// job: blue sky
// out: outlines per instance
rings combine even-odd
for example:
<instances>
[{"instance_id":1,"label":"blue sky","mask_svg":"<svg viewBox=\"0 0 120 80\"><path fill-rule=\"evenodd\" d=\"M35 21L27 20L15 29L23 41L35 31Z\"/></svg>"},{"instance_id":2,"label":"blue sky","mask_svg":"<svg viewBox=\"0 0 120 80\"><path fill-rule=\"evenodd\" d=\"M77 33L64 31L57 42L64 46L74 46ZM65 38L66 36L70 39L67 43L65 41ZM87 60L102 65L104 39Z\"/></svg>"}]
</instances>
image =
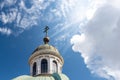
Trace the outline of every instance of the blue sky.
<instances>
[{"instance_id":1,"label":"blue sky","mask_svg":"<svg viewBox=\"0 0 120 80\"><path fill-rule=\"evenodd\" d=\"M42 30L39 29L45 27L41 27L37 26L39 27L32 28L24 32L18 36L17 37L13 36L10 36L0 35L0 44L1 44L0 48L1 64L2 62L0 70L2 74L0 75L1 79L5 80L9 80L18 76L27 74L28 76L29 74L29 67L28 60L30 56L37 46L38 46L44 43L43 42L42 40L44 35L45 35ZM86 67L84 63L83 59L79 53L77 53L73 52L72 47L69 42L54 41L55 37L54 38L50 40L50 44L56 46L59 50L65 61L65 63L63 67L63 73L69 76L70 79L72 80L76 79L77 80L83 79L84 80L101 80L101 78L95 77L97 76L91 74L90 72ZM48 34L50 35L50 38L53 33L54 35L54 30L52 33L52 34ZM61 43L62 44L59 44L56 43ZM52 30L51 28L50 30ZM53 44L55 43L57 44ZM104 80L103 78L102 80ZM66 45L68 46L65 46Z\"/></svg>"},{"instance_id":2,"label":"blue sky","mask_svg":"<svg viewBox=\"0 0 120 80\"><path fill-rule=\"evenodd\" d=\"M82 0L9 0L1 0L0 3L0 57L0 61L1 65L0 70L1 73L0 78L4 80L9 80L18 76L27 74L29 76L29 67L28 60L30 56L37 46L43 44L43 40L44 35L43 31L46 25L48 25L50 29L49 32L50 44L54 46L59 50L65 61L63 68L63 73L69 76L70 80L81 80L79 79L86 80L120 80L120 62L119 64L120 51L119 49L120 45L119 41L120 37L120 5L119 7L120 1L118 0Z\"/></svg>"}]
</instances>

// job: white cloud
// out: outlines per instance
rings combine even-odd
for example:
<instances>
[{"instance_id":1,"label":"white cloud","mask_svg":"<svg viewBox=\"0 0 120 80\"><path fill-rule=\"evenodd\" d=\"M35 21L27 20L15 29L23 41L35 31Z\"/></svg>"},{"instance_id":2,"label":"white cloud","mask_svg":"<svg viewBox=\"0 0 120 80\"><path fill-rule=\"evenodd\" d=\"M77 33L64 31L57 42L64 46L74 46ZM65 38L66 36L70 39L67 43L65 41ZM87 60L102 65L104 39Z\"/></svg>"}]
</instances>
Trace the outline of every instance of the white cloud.
<instances>
[{"instance_id":1,"label":"white cloud","mask_svg":"<svg viewBox=\"0 0 120 80\"><path fill-rule=\"evenodd\" d=\"M85 41L85 35L83 34L79 35L72 36L74 37L71 39L71 42L72 44L81 43Z\"/></svg>"},{"instance_id":2,"label":"white cloud","mask_svg":"<svg viewBox=\"0 0 120 80\"><path fill-rule=\"evenodd\" d=\"M30 28L35 25L37 25L40 20L42 20L41 16L45 13L42 13L41 15L42 10L46 10L46 9L50 4L50 3L54 1L55 0L53 0L46 2L43 0L33 0L28 3L32 3L30 4L25 4L27 3L23 0L18 1L14 0L8 1L10 0L5 0L0 3L1 4L0 9L1 7L0 16L0 22L2 22L2 24L7 26L7 24L11 25L14 24L14 26L12 27L16 28L20 28L24 30ZM27 5L30 5L30 7L27 7ZM14 8L13 6L14 4ZM17 32L19 32L18 30ZM6 7L8 8L5 8Z\"/></svg>"},{"instance_id":3,"label":"white cloud","mask_svg":"<svg viewBox=\"0 0 120 80\"><path fill-rule=\"evenodd\" d=\"M119 7L114 6L108 3L108 6L107 4L101 7L101 8L99 7L92 18L88 22L88 23L84 25L85 26L81 28L82 35L75 35L71 40L71 44L73 44L73 50L76 51L80 52L85 61L85 62L87 66L91 71L93 73L98 75L98 76L106 78L108 80L120 80L120 62L119 64L120 56L120 51L119 46L120 48L120 41L119 43L120 37L120 11ZM85 39L82 38L82 36L84 33Z\"/></svg>"},{"instance_id":4,"label":"white cloud","mask_svg":"<svg viewBox=\"0 0 120 80\"><path fill-rule=\"evenodd\" d=\"M0 33L7 35L10 35L12 33L11 29L5 28L0 28Z\"/></svg>"},{"instance_id":5,"label":"white cloud","mask_svg":"<svg viewBox=\"0 0 120 80\"><path fill-rule=\"evenodd\" d=\"M13 22L15 20L17 13L17 9L11 9L9 12L9 14L5 14L4 12L1 12L1 20L4 24Z\"/></svg>"},{"instance_id":6,"label":"white cloud","mask_svg":"<svg viewBox=\"0 0 120 80\"><path fill-rule=\"evenodd\" d=\"M10 6L7 10L4 10L0 12L1 13L0 17L0 21L4 23L4 25L11 23L11 24L14 23L15 25L15 27L22 28L23 30L27 28L27 29L33 26L38 24L38 22L44 21L51 24L52 23L61 24L61 22L62 21L64 21L62 24L69 25L69 23L71 24L75 24L83 21L84 20L92 18L93 15L96 9L95 8L96 3L98 3L98 1L94 0L62 0L56 0L58 1L52 0L45 1L43 0L30 0L29 4L23 0L18 1L16 0L15 1L13 0L12 1L4 0L4 1L0 3L1 5L1 10L5 7L6 7L5 3L10 5L8 6ZM104 0L102 0L101 2L100 0L101 4L102 4ZM11 7L13 5L16 7ZM30 5L28 8L27 5ZM92 2L97 1L94 3Z\"/></svg>"},{"instance_id":7,"label":"white cloud","mask_svg":"<svg viewBox=\"0 0 120 80\"><path fill-rule=\"evenodd\" d=\"M9 6L13 5L18 1L16 0L5 0L1 1L0 5L1 3L0 8L3 8L5 6Z\"/></svg>"}]
</instances>

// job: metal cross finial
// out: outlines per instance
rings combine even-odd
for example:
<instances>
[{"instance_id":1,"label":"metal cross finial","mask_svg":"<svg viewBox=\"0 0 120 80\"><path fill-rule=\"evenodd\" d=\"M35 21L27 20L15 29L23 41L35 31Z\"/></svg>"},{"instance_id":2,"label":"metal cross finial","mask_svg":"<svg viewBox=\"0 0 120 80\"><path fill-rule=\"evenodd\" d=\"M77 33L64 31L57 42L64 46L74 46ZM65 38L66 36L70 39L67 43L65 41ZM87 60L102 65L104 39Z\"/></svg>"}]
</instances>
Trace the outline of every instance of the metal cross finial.
<instances>
[{"instance_id":1,"label":"metal cross finial","mask_svg":"<svg viewBox=\"0 0 120 80\"><path fill-rule=\"evenodd\" d=\"M44 30L45 34L46 32L46 38L48 36L48 32L49 28L47 25Z\"/></svg>"}]
</instances>

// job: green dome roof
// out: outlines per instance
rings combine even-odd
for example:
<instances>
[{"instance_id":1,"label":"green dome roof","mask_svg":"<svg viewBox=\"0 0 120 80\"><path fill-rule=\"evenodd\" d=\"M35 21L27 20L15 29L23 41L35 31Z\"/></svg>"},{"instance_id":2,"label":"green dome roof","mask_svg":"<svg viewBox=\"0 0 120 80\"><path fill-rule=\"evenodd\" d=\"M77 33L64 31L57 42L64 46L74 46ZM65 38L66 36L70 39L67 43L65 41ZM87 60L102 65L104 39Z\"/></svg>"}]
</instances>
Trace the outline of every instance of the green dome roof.
<instances>
[{"instance_id":1,"label":"green dome roof","mask_svg":"<svg viewBox=\"0 0 120 80\"><path fill-rule=\"evenodd\" d=\"M59 74L55 73L52 75L42 75L34 77L26 75L23 75L13 79L11 80L69 80L69 78L64 74Z\"/></svg>"}]
</instances>

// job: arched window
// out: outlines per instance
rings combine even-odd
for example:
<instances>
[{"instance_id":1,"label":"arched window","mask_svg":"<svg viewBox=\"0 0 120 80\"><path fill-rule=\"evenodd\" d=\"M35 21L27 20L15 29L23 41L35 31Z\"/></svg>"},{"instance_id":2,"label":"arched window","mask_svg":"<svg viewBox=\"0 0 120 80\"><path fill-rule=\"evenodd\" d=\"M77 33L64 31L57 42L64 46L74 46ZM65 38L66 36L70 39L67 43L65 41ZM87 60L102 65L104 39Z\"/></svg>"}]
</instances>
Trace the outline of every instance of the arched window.
<instances>
[{"instance_id":1,"label":"arched window","mask_svg":"<svg viewBox=\"0 0 120 80\"><path fill-rule=\"evenodd\" d=\"M37 67L36 61L33 65L33 76L36 75L36 71Z\"/></svg>"},{"instance_id":2,"label":"arched window","mask_svg":"<svg viewBox=\"0 0 120 80\"><path fill-rule=\"evenodd\" d=\"M58 68L57 63L56 61L53 61L53 73L54 73L58 72Z\"/></svg>"},{"instance_id":3,"label":"arched window","mask_svg":"<svg viewBox=\"0 0 120 80\"><path fill-rule=\"evenodd\" d=\"M48 64L46 59L43 59L41 62L41 73L47 73L48 71Z\"/></svg>"}]
</instances>

